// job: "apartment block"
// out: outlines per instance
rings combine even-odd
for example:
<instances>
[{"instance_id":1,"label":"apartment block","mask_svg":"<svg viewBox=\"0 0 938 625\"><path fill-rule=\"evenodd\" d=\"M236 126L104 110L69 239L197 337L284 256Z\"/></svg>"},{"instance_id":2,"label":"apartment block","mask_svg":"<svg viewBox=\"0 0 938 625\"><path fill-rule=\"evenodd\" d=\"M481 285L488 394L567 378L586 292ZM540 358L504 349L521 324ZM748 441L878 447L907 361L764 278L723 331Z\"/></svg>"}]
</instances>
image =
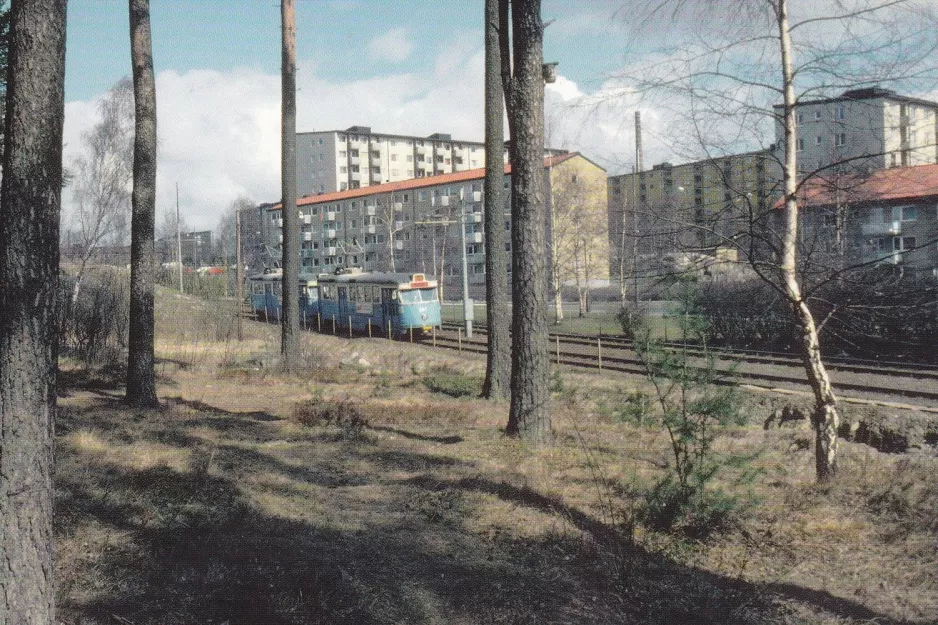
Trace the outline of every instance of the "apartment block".
<instances>
[{"instance_id":1,"label":"apartment block","mask_svg":"<svg viewBox=\"0 0 938 625\"><path fill-rule=\"evenodd\" d=\"M647 273L652 262L667 254L717 254L719 249L732 256L731 248L735 247L742 233L746 232L750 216L764 210L775 190L781 172L771 151L758 151L676 165L667 162L655 165L651 170L609 177L608 183L610 275L616 281L620 274Z\"/></svg>"},{"instance_id":2,"label":"apartment block","mask_svg":"<svg viewBox=\"0 0 938 625\"><path fill-rule=\"evenodd\" d=\"M893 91L876 87L845 91L840 97L799 102L795 109L796 121L797 158L800 171L807 174L820 170L835 168L843 171L870 170L938 163L938 103L899 95ZM777 104L775 133L779 158L784 144L784 131L781 106Z\"/></svg>"},{"instance_id":3,"label":"apartment block","mask_svg":"<svg viewBox=\"0 0 938 625\"><path fill-rule=\"evenodd\" d=\"M345 130L297 133L297 179L299 195L330 193L401 181L414 178L421 178L485 167L484 143L453 140L450 134L436 133L426 137L376 133L366 126L353 126Z\"/></svg>"},{"instance_id":4,"label":"apartment block","mask_svg":"<svg viewBox=\"0 0 938 625\"><path fill-rule=\"evenodd\" d=\"M405 271L426 273L441 279L447 289L461 285L460 223L465 230L469 281L475 297L484 294L485 273L484 214L488 208L483 195L484 167L448 173L299 198L297 205L301 225L300 240L301 271L311 273L331 272L338 268L356 266L368 271ZM566 153L545 159L545 179L550 190L553 181L564 181L568 187L578 181L605 180L605 171L578 153ZM282 208L278 205L269 205L261 210L263 223L258 230L265 234L266 266L278 264L282 253ZM504 183L506 191L504 205L495 209L502 211L504 227L510 233L510 167L506 165ZM604 185L595 209L602 222L607 211ZM601 247L604 255L606 236L603 232Z\"/></svg>"},{"instance_id":5,"label":"apartment block","mask_svg":"<svg viewBox=\"0 0 938 625\"><path fill-rule=\"evenodd\" d=\"M799 246L801 256L825 267L845 267L863 264L892 266L898 271L938 275L938 164L909 167L897 167L839 179L836 185L824 180L809 180L799 192L800 218Z\"/></svg>"}]
</instances>

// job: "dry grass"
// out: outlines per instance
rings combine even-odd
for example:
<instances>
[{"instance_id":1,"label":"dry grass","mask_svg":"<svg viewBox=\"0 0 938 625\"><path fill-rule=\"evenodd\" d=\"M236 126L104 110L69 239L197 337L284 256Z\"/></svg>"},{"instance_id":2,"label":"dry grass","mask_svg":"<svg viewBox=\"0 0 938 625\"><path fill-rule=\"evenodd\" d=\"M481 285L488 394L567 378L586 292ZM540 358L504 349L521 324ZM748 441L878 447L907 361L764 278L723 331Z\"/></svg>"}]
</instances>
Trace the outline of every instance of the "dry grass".
<instances>
[{"instance_id":1,"label":"dry grass","mask_svg":"<svg viewBox=\"0 0 938 625\"><path fill-rule=\"evenodd\" d=\"M667 463L667 442L660 431L612 420L608 399L641 387L640 381L564 372L554 403L556 444L536 448L501 435L508 405L432 393L420 382L427 367L448 367L477 377L485 365L481 359L379 340L305 336L306 368L288 376L276 369L277 327L248 322L244 344L214 333L221 324L197 315L194 328L180 323L200 302L162 296L158 313L161 411L128 411L118 403L119 388L103 379L67 375L58 430L57 539L61 618L64 623L188 624L373 623L481 624L496 623L928 623L938 614L936 458L885 455L855 443L843 445L843 478L828 489L812 485L812 452L792 444L810 432L739 427L716 440L719 454L747 454L761 471L749 488L759 503L731 529L701 544L649 532L632 522L639 495ZM771 406L759 397L749 404L757 425ZM740 469L727 469L718 486L734 489Z\"/></svg>"}]
</instances>

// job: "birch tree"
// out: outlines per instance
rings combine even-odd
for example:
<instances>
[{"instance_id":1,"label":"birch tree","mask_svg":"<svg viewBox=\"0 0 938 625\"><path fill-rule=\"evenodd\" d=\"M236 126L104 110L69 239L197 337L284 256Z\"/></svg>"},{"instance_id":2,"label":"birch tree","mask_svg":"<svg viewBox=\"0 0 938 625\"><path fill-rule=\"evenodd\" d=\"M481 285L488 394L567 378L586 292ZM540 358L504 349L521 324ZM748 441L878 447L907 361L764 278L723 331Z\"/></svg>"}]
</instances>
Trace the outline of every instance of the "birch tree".
<instances>
[{"instance_id":1,"label":"birch tree","mask_svg":"<svg viewBox=\"0 0 938 625\"><path fill-rule=\"evenodd\" d=\"M783 298L797 330L799 349L815 403L812 420L816 435L816 471L819 482L831 481L837 473L837 430L840 418L837 399L823 361L817 323L811 309L804 264L799 262L799 190L814 177L839 165L798 163L798 103L870 84L910 85L910 81L935 81L936 73L932 56L937 46L933 6L911 0L841 0L813 3L784 0L727 1L702 4L664 1L651 4L651 15L721 25L684 42L639 71L646 75L629 74L642 92L673 95L674 113L680 114L684 127L673 127L676 145L714 159L765 144L777 125L781 143L765 153L774 160L780 176L777 196L753 198L724 178L726 189L745 205L741 215L718 214L719 228L704 220L685 224L716 244L735 247L757 275ZM740 227L724 228L731 221Z\"/></svg>"},{"instance_id":2,"label":"birch tree","mask_svg":"<svg viewBox=\"0 0 938 625\"><path fill-rule=\"evenodd\" d=\"M53 572L53 438L55 429L58 340L57 309L66 29L66 0L18 0L11 5L11 17L2 182L0 189L0 398L0 557L0 623L39 625L56 624Z\"/></svg>"},{"instance_id":3,"label":"birch tree","mask_svg":"<svg viewBox=\"0 0 938 625\"><path fill-rule=\"evenodd\" d=\"M74 161L73 166L75 172L74 187L75 211L72 216L73 230L77 236L81 251L72 291L71 305L77 301L87 265L101 243L110 240L112 244L123 244L120 234L124 234L130 206L130 189L133 173L133 141L134 107L133 84L126 77L113 86L99 104L100 121L82 136L83 155Z\"/></svg>"}]
</instances>

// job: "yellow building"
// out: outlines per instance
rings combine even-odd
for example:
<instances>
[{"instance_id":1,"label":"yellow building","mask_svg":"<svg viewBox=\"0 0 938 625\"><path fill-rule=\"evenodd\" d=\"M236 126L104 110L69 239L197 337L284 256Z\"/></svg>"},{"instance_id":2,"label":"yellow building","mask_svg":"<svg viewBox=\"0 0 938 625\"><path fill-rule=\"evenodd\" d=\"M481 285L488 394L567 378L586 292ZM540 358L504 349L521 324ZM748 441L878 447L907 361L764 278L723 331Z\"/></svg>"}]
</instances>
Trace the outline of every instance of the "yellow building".
<instances>
[{"instance_id":1,"label":"yellow building","mask_svg":"<svg viewBox=\"0 0 938 625\"><path fill-rule=\"evenodd\" d=\"M780 169L771 151L766 150L710 159L678 165L663 162L646 171L610 177L608 185L610 276L617 281L621 272L627 277L648 271L653 260L668 254L703 254L725 258L734 256L733 250L741 245L748 232L751 219L764 214L780 176Z\"/></svg>"}]
</instances>

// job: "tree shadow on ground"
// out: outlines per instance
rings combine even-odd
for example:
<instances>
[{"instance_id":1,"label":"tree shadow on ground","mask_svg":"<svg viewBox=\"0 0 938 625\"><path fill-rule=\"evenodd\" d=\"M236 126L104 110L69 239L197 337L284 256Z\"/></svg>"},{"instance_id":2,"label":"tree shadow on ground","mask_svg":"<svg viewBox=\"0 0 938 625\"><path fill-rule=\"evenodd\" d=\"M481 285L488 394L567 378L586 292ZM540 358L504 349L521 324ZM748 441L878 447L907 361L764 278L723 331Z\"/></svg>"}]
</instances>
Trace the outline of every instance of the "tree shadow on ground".
<instances>
[{"instance_id":1,"label":"tree shadow on ground","mask_svg":"<svg viewBox=\"0 0 938 625\"><path fill-rule=\"evenodd\" d=\"M395 441L339 441L329 455L279 457L262 445L252 449L245 440L270 441L277 422L257 413L237 414L189 402L195 413L184 417L154 410L149 419L123 419L114 411L104 413L100 428L115 445L131 436L192 452L187 468L103 461L94 451L62 444L57 482L57 539L60 545L60 618L66 624L148 624L226 623L230 625L430 623L540 623L745 624L790 622L789 601L843 619L896 623L854 602L795 585L759 586L686 566L628 543L619 530L552 496L479 475L478 467L447 458L392 447ZM552 517L581 531L546 531L534 539L511 531L483 533L473 524L487 496ZM92 413L65 411L63 428L84 427ZM197 432L207 426L217 435L206 462L206 442ZM469 478L451 477L456 468L478 474ZM401 471L420 474L404 480L386 474ZM270 501L280 498L285 504L272 513ZM270 483L257 483L256 475L270 476Z\"/></svg>"}]
</instances>

